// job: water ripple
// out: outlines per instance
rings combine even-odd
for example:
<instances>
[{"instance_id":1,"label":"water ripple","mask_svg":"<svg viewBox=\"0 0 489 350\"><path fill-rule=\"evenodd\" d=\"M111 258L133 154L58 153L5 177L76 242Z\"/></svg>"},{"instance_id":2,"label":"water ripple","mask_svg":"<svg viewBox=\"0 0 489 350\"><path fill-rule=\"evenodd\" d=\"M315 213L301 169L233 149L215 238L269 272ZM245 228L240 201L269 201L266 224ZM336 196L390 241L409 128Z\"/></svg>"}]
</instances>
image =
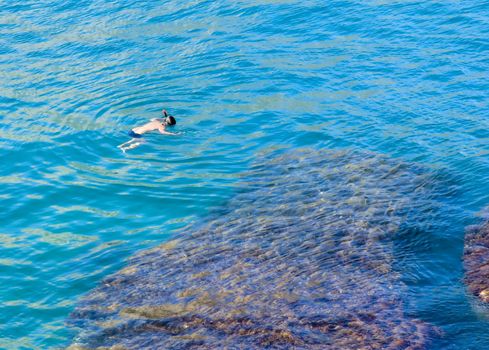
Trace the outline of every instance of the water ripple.
<instances>
[{"instance_id":1,"label":"water ripple","mask_svg":"<svg viewBox=\"0 0 489 350\"><path fill-rule=\"evenodd\" d=\"M407 231L403 248L396 251L397 269L407 283L406 299L412 314L443 326L448 342L433 345L437 348L487 347L486 321L475 314L460 287L463 227L473 221L473 214L488 205L488 140L487 55L488 49L487 6L482 2L390 2L373 0L360 3L277 0L269 1L209 1L129 2L79 1L55 4L45 1L5 2L0 8L0 153L3 165L0 169L0 267L5 287L0 297L0 347L8 349L60 348L71 336L62 325L74 301L106 275L122 266L125 257L169 238L178 229L223 206L243 187L237 184L254 159L269 152L309 146L317 149L350 147L375 151L429 167L446 186L447 201L456 196L456 203L445 206L447 225L433 229L428 239ZM147 144L123 155L115 146L127 140L127 130L161 114L162 107L177 115L176 138L149 134ZM41 314L39 306L54 310ZM438 317L440 309L447 311L445 318Z\"/></svg>"}]
</instances>

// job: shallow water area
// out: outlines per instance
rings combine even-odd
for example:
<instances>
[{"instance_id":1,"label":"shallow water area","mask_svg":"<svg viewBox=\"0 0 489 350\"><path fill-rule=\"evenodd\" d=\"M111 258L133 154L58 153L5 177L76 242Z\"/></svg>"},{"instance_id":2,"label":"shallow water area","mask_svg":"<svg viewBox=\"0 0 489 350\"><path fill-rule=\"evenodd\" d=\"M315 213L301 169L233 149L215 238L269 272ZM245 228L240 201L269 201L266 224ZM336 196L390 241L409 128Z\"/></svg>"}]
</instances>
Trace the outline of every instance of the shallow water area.
<instances>
[{"instance_id":1,"label":"shallow water area","mask_svg":"<svg viewBox=\"0 0 489 350\"><path fill-rule=\"evenodd\" d=\"M426 230L426 224L441 226L439 214L428 214L445 194L422 169L364 152L316 150L305 148L273 157L269 155L256 160L239 193L226 205L226 209L209 216L204 222L189 226L178 236L164 244L136 255L123 270L104 279L97 288L84 297L70 317L70 323L82 330L72 346L90 349L119 346L128 349L170 348L174 349L259 348L329 349L384 348L427 348L438 335L439 329L405 314L402 297L407 289L393 268L394 256L393 243L401 232L415 229Z\"/></svg>"},{"instance_id":2,"label":"shallow water area","mask_svg":"<svg viewBox=\"0 0 489 350\"><path fill-rule=\"evenodd\" d=\"M481 349L489 347L488 313L473 300L463 284L462 252L465 226L479 221L475 214L489 204L488 89L488 6L484 2L398 1L333 2L276 0L272 1L196 1L142 2L70 1L58 4L42 1L9 2L0 6L0 185L0 349L56 349L69 345L77 332L64 323L80 299L107 276L124 267L130 255L166 241L188 225L203 221L235 199L254 161L269 152L286 154L299 148L371 151L408 164L417 163L441 188L435 186L433 208L427 210L425 225L411 225L392 242L392 275L405 286L401 296L407 317L441 328L443 335L431 345L431 349ZM177 117L176 137L151 134L144 145L123 155L115 146L127 140L127 130L157 116L164 107ZM445 220L429 221L434 212Z\"/></svg>"}]
</instances>

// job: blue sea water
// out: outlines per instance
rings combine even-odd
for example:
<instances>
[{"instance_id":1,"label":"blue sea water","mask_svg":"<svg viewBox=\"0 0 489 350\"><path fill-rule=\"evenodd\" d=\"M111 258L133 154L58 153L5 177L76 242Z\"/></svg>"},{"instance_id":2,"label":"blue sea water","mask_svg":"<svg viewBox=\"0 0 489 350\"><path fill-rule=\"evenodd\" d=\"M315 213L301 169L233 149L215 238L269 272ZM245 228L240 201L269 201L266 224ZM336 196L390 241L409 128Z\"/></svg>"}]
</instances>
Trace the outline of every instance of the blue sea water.
<instances>
[{"instance_id":1,"label":"blue sea water","mask_svg":"<svg viewBox=\"0 0 489 350\"><path fill-rule=\"evenodd\" d=\"M68 345L74 334L64 323L79 298L107 275L121 268L132 253L165 241L184 226L206 216L209 211L224 205L233 195L237 183L257 155L270 149L285 150L306 146L316 148L355 148L373 151L442 172L456 187L444 228L399 249L398 271L409 289L406 298L409 314L442 328L443 336L433 345L434 349L489 349L489 312L475 306L463 285L462 253L465 226L478 221L476 214L489 204L489 79L489 4L484 1L292 1L288 0L214 1L69 1L60 2L42 1L2 1L0 8L0 281L0 349L57 349ZM176 136L148 135L146 144L123 155L115 146L127 140L129 129L159 115L164 107L177 117Z\"/></svg>"}]
</instances>

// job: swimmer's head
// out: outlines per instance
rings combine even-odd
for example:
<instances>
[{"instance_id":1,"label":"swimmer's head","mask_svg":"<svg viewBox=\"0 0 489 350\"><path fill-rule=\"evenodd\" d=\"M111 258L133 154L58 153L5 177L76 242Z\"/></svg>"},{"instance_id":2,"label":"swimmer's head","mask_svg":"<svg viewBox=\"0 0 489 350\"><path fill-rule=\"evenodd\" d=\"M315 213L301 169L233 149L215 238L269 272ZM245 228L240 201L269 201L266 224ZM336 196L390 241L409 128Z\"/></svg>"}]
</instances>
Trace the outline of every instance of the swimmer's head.
<instances>
[{"instance_id":1,"label":"swimmer's head","mask_svg":"<svg viewBox=\"0 0 489 350\"><path fill-rule=\"evenodd\" d=\"M176 124L176 121L174 117L170 115L170 116L167 117L165 121L167 125L172 126Z\"/></svg>"},{"instance_id":2,"label":"swimmer's head","mask_svg":"<svg viewBox=\"0 0 489 350\"><path fill-rule=\"evenodd\" d=\"M165 124L169 126L172 126L176 124L176 121L174 117L168 114L166 110L163 109L162 112L165 118Z\"/></svg>"}]
</instances>

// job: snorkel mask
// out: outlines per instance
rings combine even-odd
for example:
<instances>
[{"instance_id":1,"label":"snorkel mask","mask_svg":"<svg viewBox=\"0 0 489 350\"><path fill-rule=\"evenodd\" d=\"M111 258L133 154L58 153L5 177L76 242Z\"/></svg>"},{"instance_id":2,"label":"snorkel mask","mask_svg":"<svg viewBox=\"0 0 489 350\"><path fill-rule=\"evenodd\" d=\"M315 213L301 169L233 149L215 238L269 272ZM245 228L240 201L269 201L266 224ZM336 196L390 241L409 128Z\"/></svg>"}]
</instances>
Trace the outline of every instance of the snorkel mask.
<instances>
[{"instance_id":1,"label":"snorkel mask","mask_svg":"<svg viewBox=\"0 0 489 350\"><path fill-rule=\"evenodd\" d=\"M174 122L172 124L172 119L175 121L174 117L171 115L170 116L164 108L162 111L162 112L165 118L164 121L166 126L171 126L176 124L176 122Z\"/></svg>"}]
</instances>

